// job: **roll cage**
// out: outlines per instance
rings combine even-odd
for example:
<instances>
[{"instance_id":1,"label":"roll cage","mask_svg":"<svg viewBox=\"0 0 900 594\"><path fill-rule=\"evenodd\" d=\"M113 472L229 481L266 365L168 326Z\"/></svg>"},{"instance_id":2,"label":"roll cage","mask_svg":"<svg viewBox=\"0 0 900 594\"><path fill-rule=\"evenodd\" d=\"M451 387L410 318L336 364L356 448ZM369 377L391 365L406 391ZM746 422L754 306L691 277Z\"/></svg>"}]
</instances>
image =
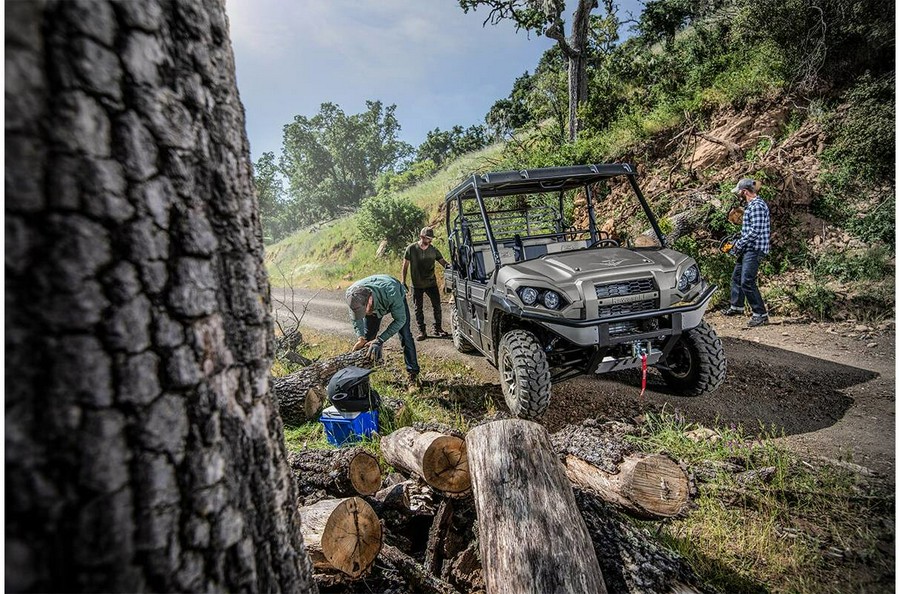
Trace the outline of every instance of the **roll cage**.
<instances>
[{"instance_id":1,"label":"roll cage","mask_svg":"<svg viewBox=\"0 0 900 594\"><path fill-rule=\"evenodd\" d=\"M511 260L517 262L541 255L540 250L530 249L522 240L546 239L552 242L564 242L568 239L587 236L588 242L580 247L593 245L603 240L595 219L593 186L605 180L625 176L634 192L661 246L665 247L665 238L660 229L657 220L635 180L636 172L628 163L557 167L498 172L472 175L447 194L444 204L448 243L454 266L459 274L469 278L484 276L485 262L477 260L475 251L478 246L489 246L494 272ZM566 191L584 188L588 218L588 229L576 229L566 226L564 218L564 201ZM554 205L546 204L534 207L524 203L515 207L489 210L484 201L488 198L500 198L557 193L558 199ZM501 249L512 249L513 259L501 257ZM476 209L466 208L472 201L477 205ZM498 230L504 243L498 242Z\"/></svg>"}]
</instances>

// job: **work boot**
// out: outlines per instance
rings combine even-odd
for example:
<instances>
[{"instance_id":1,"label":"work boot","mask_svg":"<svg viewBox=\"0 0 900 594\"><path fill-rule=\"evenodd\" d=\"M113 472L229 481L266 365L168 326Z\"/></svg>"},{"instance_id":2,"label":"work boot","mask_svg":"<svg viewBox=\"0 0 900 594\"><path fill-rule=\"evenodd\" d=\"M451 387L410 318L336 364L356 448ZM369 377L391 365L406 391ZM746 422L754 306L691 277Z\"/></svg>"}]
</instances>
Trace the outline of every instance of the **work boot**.
<instances>
[{"instance_id":1,"label":"work boot","mask_svg":"<svg viewBox=\"0 0 900 594\"><path fill-rule=\"evenodd\" d=\"M438 327L434 329L433 334L436 337L441 338L445 338L449 337L449 334L444 331L443 329Z\"/></svg>"},{"instance_id":2,"label":"work boot","mask_svg":"<svg viewBox=\"0 0 900 594\"><path fill-rule=\"evenodd\" d=\"M769 319L767 314L759 315L754 314L748 323L748 327L755 327L768 324L769 323Z\"/></svg>"},{"instance_id":3,"label":"work boot","mask_svg":"<svg viewBox=\"0 0 900 594\"><path fill-rule=\"evenodd\" d=\"M418 373L414 372L407 372L407 392L412 393L416 392L418 389L420 384L419 382Z\"/></svg>"},{"instance_id":4,"label":"work boot","mask_svg":"<svg viewBox=\"0 0 900 594\"><path fill-rule=\"evenodd\" d=\"M426 340L428 336L425 329L424 328L420 328L416 337L416 341L421 341Z\"/></svg>"},{"instance_id":5,"label":"work boot","mask_svg":"<svg viewBox=\"0 0 900 594\"><path fill-rule=\"evenodd\" d=\"M724 311L723 310L723 315L728 316L736 316L744 314L744 310L740 308L730 307Z\"/></svg>"}]
</instances>

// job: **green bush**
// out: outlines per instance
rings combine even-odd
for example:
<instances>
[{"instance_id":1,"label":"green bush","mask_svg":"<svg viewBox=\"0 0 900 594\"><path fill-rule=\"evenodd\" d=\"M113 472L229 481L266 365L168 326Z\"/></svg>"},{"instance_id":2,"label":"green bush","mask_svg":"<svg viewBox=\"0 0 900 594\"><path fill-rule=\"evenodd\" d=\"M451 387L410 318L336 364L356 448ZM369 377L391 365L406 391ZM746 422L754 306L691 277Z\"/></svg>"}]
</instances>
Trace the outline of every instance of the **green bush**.
<instances>
[{"instance_id":1,"label":"green bush","mask_svg":"<svg viewBox=\"0 0 900 594\"><path fill-rule=\"evenodd\" d=\"M891 254L888 248L884 246L876 246L855 254L844 252L826 252L820 256L813 269L814 275L818 278L828 278L846 281L880 280L891 274L893 269L890 263Z\"/></svg>"},{"instance_id":2,"label":"green bush","mask_svg":"<svg viewBox=\"0 0 900 594\"><path fill-rule=\"evenodd\" d=\"M839 301L837 294L820 283L815 282L810 284L805 283L797 285L792 289L786 289L785 291L800 312L811 315L820 321L828 320L833 316Z\"/></svg>"},{"instance_id":3,"label":"green bush","mask_svg":"<svg viewBox=\"0 0 900 594\"><path fill-rule=\"evenodd\" d=\"M365 199L357 215L357 224L360 231L370 241L377 242L387 240L390 252L398 253L417 237L419 230L425 224L426 212L408 200L388 193Z\"/></svg>"},{"instance_id":4,"label":"green bush","mask_svg":"<svg viewBox=\"0 0 900 594\"><path fill-rule=\"evenodd\" d=\"M857 84L847 92L844 98L848 106L845 112L838 112L827 119L825 132L834 139L832 145L823 155L823 159L838 169L845 169L853 176L858 176L867 181L889 180L894 178L895 154L895 79L893 73L874 80L868 73L862 76Z\"/></svg>"},{"instance_id":5,"label":"green bush","mask_svg":"<svg viewBox=\"0 0 900 594\"><path fill-rule=\"evenodd\" d=\"M872 210L862 216L849 220L848 229L855 235L866 242L882 242L892 249L895 244L895 200L894 195L890 194Z\"/></svg>"}]
</instances>

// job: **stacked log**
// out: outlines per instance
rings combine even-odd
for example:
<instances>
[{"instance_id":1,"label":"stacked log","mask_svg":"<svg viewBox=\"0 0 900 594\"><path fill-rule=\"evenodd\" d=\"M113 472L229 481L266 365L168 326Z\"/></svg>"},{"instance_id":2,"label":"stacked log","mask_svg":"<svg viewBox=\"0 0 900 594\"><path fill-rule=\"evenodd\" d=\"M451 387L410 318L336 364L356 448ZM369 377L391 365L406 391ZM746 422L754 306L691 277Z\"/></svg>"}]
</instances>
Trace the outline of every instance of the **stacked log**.
<instances>
[{"instance_id":1,"label":"stacked log","mask_svg":"<svg viewBox=\"0 0 900 594\"><path fill-rule=\"evenodd\" d=\"M458 437L433 431L421 432L411 427L403 427L381 438L381 452L387 463L423 479L427 484L444 494L452 496L464 496L469 492L471 484L466 451L466 442Z\"/></svg>"},{"instance_id":2,"label":"stacked log","mask_svg":"<svg viewBox=\"0 0 900 594\"><path fill-rule=\"evenodd\" d=\"M356 578L364 574L372 565L382 548L382 527L377 516L370 506L361 498L353 497L342 499L326 499L312 505L300 508L301 529L305 546L313 563L314 571L321 572L331 572L338 571L352 578Z\"/></svg>"},{"instance_id":3,"label":"stacked log","mask_svg":"<svg viewBox=\"0 0 900 594\"><path fill-rule=\"evenodd\" d=\"M552 448L546 430L540 424L516 419L508 419L485 424L471 430L466 437L474 498L478 517L479 543L487 592L590 592L603 593L607 591L585 522L578 510L572 489Z\"/></svg>"},{"instance_id":4,"label":"stacked log","mask_svg":"<svg viewBox=\"0 0 900 594\"><path fill-rule=\"evenodd\" d=\"M357 447L331 450L304 450L300 452L293 452L288 455L288 461L294 475L299 497L306 497L315 492L320 490L331 496L342 497L357 495L373 495L381 488L382 478L381 470L376 458L361 447Z\"/></svg>"},{"instance_id":5,"label":"stacked log","mask_svg":"<svg viewBox=\"0 0 900 594\"><path fill-rule=\"evenodd\" d=\"M273 389L274 397L284 424L288 426L298 426L309 421L317 419L326 399L325 386L336 372L348 366L370 368L372 363L364 350L349 353L314 363L291 374L273 380Z\"/></svg>"}]
</instances>

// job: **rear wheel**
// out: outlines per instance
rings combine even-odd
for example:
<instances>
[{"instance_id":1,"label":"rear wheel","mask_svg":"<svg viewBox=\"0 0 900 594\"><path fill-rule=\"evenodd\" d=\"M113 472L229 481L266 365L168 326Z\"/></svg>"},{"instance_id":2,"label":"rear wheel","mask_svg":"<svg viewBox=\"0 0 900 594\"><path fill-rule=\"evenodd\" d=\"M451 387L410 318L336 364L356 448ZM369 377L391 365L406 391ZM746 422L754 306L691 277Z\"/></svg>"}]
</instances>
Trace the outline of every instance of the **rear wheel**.
<instances>
[{"instance_id":1,"label":"rear wheel","mask_svg":"<svg viewBox=\"0 0 900 594\"><path fill-rule=\"evenodd\" d=\"M698 326L684 333L675 344L664 362L666 369L659 369L668 386L677 392L687 396L697 396L713 392L722 384L725 378L727 364L721 342L714 330L706 321L702 321Z\"/></svg>"},{"instance_id":2,"label":"rear wheel","mask_svg":"<svg viewBox=\"0 0 900 594\"><path fill-rule=\"evenodd\" d=\"M463 334L460 324L458 311L455 301L451 314L451 332L454 345L457 350L462 353L471 353L475 351L474 347Z\"/></svg>"},{"instance_id":3,"label":"rear wheel","mask_svg":"<svg viewBox=\"0 0 900 594\"><path fill-rule=\"evenodd\" d=\"M498 352L498 366L504 398L511 412L517 417L531 419L538 417L547 409L550 400L551 384L551 377L546 355L538 340L532 333L522 330L513 330L505 334L500 341Z\"/></svg>"}]
</instances>

